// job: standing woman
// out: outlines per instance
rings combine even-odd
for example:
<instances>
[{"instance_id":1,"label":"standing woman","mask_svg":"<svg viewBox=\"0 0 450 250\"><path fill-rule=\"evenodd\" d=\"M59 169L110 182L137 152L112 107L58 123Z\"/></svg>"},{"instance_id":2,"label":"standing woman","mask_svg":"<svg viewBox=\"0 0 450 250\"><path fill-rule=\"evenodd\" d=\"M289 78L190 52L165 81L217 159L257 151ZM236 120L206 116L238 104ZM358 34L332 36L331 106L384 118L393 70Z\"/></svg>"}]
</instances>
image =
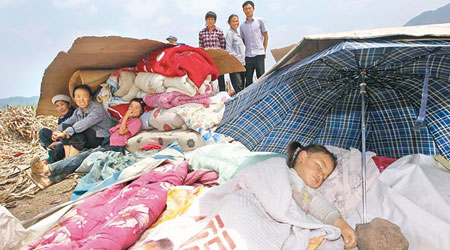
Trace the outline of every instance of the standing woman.
<instances>
[{"instance_id":1,"label":"standing woman","mask_svg":"<svg viewBox=\"0 0 450 250\"><path fill-rule=\"evenodd\" d=\"M79 85L74 88L73 93L74 99L78 107L70 118L59 125L56 131L53 132L52 137L54 141L61 139L64 146L65 159L77 154L83 149L94 148L98 146L107 144L109 141L109 130L111 126L110 117L102 105L91 100L92 96L92 91L88 85Z\"/></svg>"},{"instance_id":2,"label":"standing woman","mask_svg":"<svg viewBox=\"0 0 450 250\"><path fill-rule=\"evenodd\" d=\"M226 50L236 57L245 67L245 46L241 37L237 31L239 24L239 19L237 15L233 14L229 16L228 21L230 28L226 35ZM234 90L236 94L244 88L245 84L245 71L241 72L230 73L230 79Z\"/></svg>"},{"instance_id":3,"label":"standing woman","mask_svg":"<svg viewBox=\"0 0 450 250\"><path fill-rule=\"evenodd\" d=\"M206 49L221 49L225 50L226 46L225 39L222 30L215 26L216 20L217 20L217 16L214 12L208 11L205 16L206 27L202 29L199 33L199 47ZM218 79L219 85L219 91L225 91L225 85L224 76L220 75Z\"/></svg>"}]
</instances>

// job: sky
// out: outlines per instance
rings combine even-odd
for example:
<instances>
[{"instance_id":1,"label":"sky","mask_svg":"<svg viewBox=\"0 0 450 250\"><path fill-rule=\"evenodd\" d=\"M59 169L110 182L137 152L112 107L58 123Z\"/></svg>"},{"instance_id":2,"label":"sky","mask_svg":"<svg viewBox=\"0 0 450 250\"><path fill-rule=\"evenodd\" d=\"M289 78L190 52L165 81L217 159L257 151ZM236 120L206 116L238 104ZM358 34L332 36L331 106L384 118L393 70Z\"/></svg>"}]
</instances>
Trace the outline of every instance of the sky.
<instances>
[{"instance_id":1,"label":"sky","mask_svg":"<svg viewBox=\"0 0 450 250\"><path fill-rule=\"evenodd\" d=\"M164 41L169 34L178 37L177 41L198 47L198 32L205 26L204 17L209 10L216 12L217 18L216 26L225 32L230 29L226 22L229 15L237 14L242 22L245 18L242 8L243 0L94 0L0 0L0 77L0 98L19 96L29 97L40 95L40 86L44 72L59 52L69 50L74 40L83 36L117 36ZM254 15L265 19L269 36L268 50L284 47L299 42L304 36L325 33L330 33L356 30L402 26L412 18L427 10L434 10L447 4L450 0L277 0L254 0L255 6ZM275 63L272 56L269 52L266 61L266 70Z\"/></svg>"}]
</instances>

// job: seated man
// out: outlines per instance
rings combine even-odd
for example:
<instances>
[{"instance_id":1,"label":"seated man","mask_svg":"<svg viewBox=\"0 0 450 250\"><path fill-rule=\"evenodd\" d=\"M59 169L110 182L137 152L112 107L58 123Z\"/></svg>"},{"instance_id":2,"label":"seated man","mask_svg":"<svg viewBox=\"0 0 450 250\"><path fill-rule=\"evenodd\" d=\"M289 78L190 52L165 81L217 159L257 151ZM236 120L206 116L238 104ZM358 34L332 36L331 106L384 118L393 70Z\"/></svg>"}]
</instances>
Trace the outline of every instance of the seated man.
<instances>
[{"instance_id":1,"label":"seated man","mask_svg":"<svg viewBox=\"0 0 450 250\"><path fill-rule=\"evenodd\" d=\"M119 151L124 152L127 140L141 131L142 127L142 122L140 118L144 110L145 104L141 98L133 98L131 101L126 113L116 126L110 129L111 136L110 137L110 145L99 147L82 152L72 157L67 158L61 161L48 165L47 165L40 161L33 165L31 165L31 171L27 171L27 175L41 190L55 183L62 181L65 177L74 172L89 155L94 152L111 151Z\"/></svg>"}]
</instances>

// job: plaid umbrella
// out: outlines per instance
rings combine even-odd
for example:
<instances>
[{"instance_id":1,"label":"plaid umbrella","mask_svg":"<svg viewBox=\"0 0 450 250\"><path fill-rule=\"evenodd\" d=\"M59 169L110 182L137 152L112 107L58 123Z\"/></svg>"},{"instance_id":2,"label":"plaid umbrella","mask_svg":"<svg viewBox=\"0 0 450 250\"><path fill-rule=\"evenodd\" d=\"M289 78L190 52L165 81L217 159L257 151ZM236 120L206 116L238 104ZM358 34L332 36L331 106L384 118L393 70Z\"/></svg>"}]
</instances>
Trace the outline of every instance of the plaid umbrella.
<instances>
[{"instance_id":1,"label":"plaid umbrella","mask_svg":"<svg viewBox=\"0 0 450 250\"><path fill-rule=\"evenodd\" d=\"M273 72L261 80L259 84L253 84L226 103L224 118L217 131L231 136L252 150L284 153L287 145L291 140L296 140L305 145L313 143L331 145L343 148L361 148L362 141L361 124L362 111L364 111L366 128L364 133L368 150L383 156L396 158L413 153L434 154L441 154L450 160L450 42L435 40L411 41L349 40L337 44L330 48ZM366 82L367 99L362 105L360 83Z\"/></svg>"}]
</instances>

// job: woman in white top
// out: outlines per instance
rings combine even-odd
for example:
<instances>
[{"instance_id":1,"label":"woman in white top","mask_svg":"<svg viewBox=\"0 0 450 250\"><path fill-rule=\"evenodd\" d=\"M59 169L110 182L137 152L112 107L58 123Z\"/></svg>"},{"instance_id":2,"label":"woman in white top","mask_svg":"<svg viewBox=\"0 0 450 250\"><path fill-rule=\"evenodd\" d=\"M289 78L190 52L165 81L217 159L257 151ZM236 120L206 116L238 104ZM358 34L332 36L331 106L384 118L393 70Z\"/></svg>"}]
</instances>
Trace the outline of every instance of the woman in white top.
<instances>
[{"instance_id":1,"label":"woman in white top","mask_svg":"<svg viewBox=\"0 0 450 250\"><path fill-rule=\"evenodd\" d=\"M245 67L245 46L242 39L236 29L239 27L239 19L237 15L233 14L228 17L228 24L230 25L230 29L226 34L225 41L226 39L226 50L236 57ZM232 85L236 93L237 93L243 89L245 85L245 71L243 72L238 72L229 74Z\"/></svg>"}]
</instances>

